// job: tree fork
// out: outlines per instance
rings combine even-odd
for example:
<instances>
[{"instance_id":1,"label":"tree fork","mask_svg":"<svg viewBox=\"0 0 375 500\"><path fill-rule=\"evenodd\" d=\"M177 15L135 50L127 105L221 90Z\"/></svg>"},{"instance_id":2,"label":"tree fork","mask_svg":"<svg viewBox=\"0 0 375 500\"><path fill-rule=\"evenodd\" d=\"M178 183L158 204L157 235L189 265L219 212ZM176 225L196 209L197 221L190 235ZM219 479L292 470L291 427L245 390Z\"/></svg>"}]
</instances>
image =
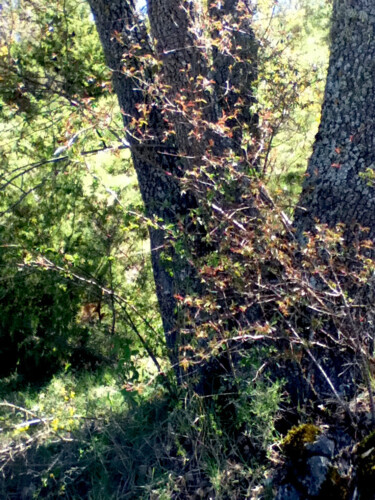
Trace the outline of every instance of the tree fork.
<instances>
[{"instance_id":1,"label":"tree fork","mask_svg":"<svg viewBox=\"0 0 375 500\"><path fill-rule=\"evenodd\" d=\"M222 18L227 30L229 17L236 20L232 46L236 45L238 37L246 37L241 48L244 61L236 63L231 55L222 56L217 50L213 50L214 66L209 69L206 55L199 45L192 24L197 14L195 2L163 0L148 0L148 6L151 34L156 41L157 55L162 64L162 79L169 88L166 92L167 97L176 97L179 91L193 91L191 81L209 77L214 78L214 91L212 96L203 92L209 104L205 107L199 104L197 113L203 132L203 142L189 135L193 125L186 117L179 122L170 115L171 120L176 126L176 137L165 139L169 132L169 124L165 122L162 97L157 100L148 95L148 85L154 82L151 70L145 73L145 83L126 72L126 65L139 69L141 64L138 58L146 54L155 56L153 45L143 20L139 18L133 1L109 0L89 0L108 66L112 70L113 86L118 98L137 176L147 215L165 224L178 228L179 221L189 220L188 213L199 204L193 192L184 192L179 180L188 169L201 164L209 144L213 144L214 153L218 155L230 150L241 156L243 165L247 165L248 151L243 149L241 144L243 129L254 130L254 120L250 113L250 105L254 101L251 85L256 73L256 47L248 18L242 13L240 17L238 8L243 2L233 0L225 2L223 9L210 10L210 16L218 22ZM161 315L171 362L180 381L179 348L182 342L181 331L189 314L179 307L175 297L202 293L201 282L187 252L176 252L173 247L173 239L161 224L150 227L151 253L154 276ZM215 124L222 114L235 111L237 118L227 121L227 127L234 130L231 139L216 133L209 123ZM146 103L150 110L149 121L142 133L128 131L133 122L140 118L139 107ZM170 262L168 271L163 260L163 251L168 253ZM245 23L250 32L245 34ZM235 91L238 85L240 92ZM181 233L182 240L186 237Z\"/></svg>"}]
</instances>

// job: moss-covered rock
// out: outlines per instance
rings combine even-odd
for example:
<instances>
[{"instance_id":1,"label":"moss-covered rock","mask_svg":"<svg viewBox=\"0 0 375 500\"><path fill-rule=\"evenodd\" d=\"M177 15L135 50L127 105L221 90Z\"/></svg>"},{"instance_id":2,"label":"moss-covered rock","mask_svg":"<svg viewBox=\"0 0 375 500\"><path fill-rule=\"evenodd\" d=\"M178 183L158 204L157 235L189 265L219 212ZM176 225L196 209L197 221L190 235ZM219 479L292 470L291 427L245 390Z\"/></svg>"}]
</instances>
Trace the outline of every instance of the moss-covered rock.
<instances>
[{"instance_id":1,"label":"moss-covered rock","mask_svg":"<svg viewBox=\"0 0 375 500\"><path fill-rule=\"evenodd\" d=\"M305 446L306 444L315 442L316 438L321 434L321 430L316 425L312 424L303 424L293 427L288 433L282 443L282 450L286 456L288 458L294 461L306 457L306 450Z\"/></svg>"}]
</instances>

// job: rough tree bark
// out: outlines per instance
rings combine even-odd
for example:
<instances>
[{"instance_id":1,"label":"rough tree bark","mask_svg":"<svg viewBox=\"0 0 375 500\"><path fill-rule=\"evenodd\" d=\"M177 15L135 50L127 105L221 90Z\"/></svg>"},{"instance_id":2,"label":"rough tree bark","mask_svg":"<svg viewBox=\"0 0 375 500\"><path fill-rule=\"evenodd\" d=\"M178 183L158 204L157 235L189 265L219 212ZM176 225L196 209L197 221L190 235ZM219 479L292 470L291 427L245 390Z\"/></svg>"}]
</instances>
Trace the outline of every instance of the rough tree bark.
<instances>
[{"instance_id":1,"label":"rough tree bark","mask_svg":"<svg viewBox=\"0 0 375 500\"><path fill-rule=\"evenodd\" d=\"M304 232L315 232L317 223L326 224L330 227L344 224L344 235L350 249L353 243L364 238L375 242L375 183L370 179L375 169L375 62L375 5L373 0L334 0L331 25L331 51L320 125L308 166L299 203L296 209L294 222L299 241L304 244ZM362 348L348 349L349 341L342 353L337 349L324 352L317 351L316 355L340 394L352 396L362 376L366 380L368 368L361 355L372 356L374 337L373 321L371 320L359 334L353 326L348 336L349 340L357 335ZM355 303L366 304L366 315L370 316L373 294L370 281L359 297L357 287L353 284L351 289L346 291L354 297ZM353 379L343 374L343 363L351 363ZM340 331L335 331L335 335L340 336ZM368 232L363 232L361 228L367 228Z\"/></svg>"},{"instance_id":2,"label":"rough tree bark","mask_svg":"<svg viewBox=\"0 0 375 500\"><path fill-rule=\"evenodd\" d=\"M296 211L295 224L299 233L312 230L316 219L331 226L341 223L346 224L349 240L360 226L370 228L368 236L375 241L375 190L362 175L368 169L375 170L375 41L375 6L373 0L334 0L331 33L331 52L321 122L307 170L299 205Z\"/></svg>"},{"instance_id":3,"label":"rough tree bark","mask_svg":"<svg viewBox=\"0 0 375 500\"><path fill-rule=\"evenodd\" d=\"M183 98L186 101L192 100L196 106L191 115L181 119L181 113L172 113L171 120L176 128L176 141L181 155L188 155L191 159L190 166L198 166L206 153L221 154L230 149L241 156L247 155L241 144L244 130L256 134L256 121L249 110L254 102L252 86L257 74L257 46L251 27L252 12L239 5L239 0L227 0L209 8L209 17L219 28L203 34L196 3L183 0L148 0L149 14L152 36L156 42L157 54L162 63L163 80L169 88L168 97L178 102ZM224 33L230 33L231 46L226 53L220 51L214 44L210 46L213 37L219 39ZM231 134L225 134L212 127L221 117L223 112L236 117L227 120L226 124L231 130ZM214 86L214 91L205 91L200 82L203 78L210 79ZM208 46L204 48L204 38L209 39ZM194 120L198 129L194 135ZM212 147L208 146L211 139Z\"/></svg>"},{"instance_id":4,"label":"rough tree bark","mask_svg":"<svg viewBox=\"0 0 375 500\"><path fill-rule=\"evenodd\" d=\"M256 47L249 23L250 17L239 16L238 8L239 0L226 0L221 7L212 9L211 14L215 21L222 19L224 28L229 26L233 33L233 47L241 41L241 62L236 62L229 54L223 55L216 50L213 54L213 62L209 71L208 56L198 42L193 25L198 15L197 6L201 3L182 0L148 0L148 8L151 34L147 32L146 24L138 17L133 0L89 0L108 66L112 71L114 88L122 111L125 128L147 215L163 222L157 227L151 227L150 232L152 263L158 300L171 361L180 379L179 360L180 331L184 326L183 314L178 315L178 306L175 297L201 292L201 284L187 254L173 251L172 239L164 228L168 223L178 227L178 222L185 219L190 209L196 207L197 201L191 193L184 193L178 179L185 174L187 169L199 165L210 138L216 155L230 148L247 160L248 151L241 148L242 133L245 128L254 127L254 120L248 111L253 99L251 84L256 74ZM170 88L166 98L175 103L181 95L190 96L193 101L197 96L193 83L204 77L213 79L215 87L214 93L203 93L207 103L201 109L200 123L208 124L199 141L194 133L194 119L178 119L178 106L168 117L175 127L176 133L173 139L164 140L169 128L163 113L163 103L148 94L148 85L154 83L151 72L144 74L144 82L124 72L123 68L132 66L137 69L140 64L140 58L146 54L158 57L162 64L162 82ZM214 124L223 114L235 110L237 119L227 123L233 130L232 140L225 142L225 137L212 131L208 123ZM149 111L149 122L142 134L130 129L132 122L140 117L139 108L147 104ZM162 255L169 252L170 261L167 268ZM239 88L240 92L235 91L234 86ZM236 22L233 30L232 21Z\"/></svg>"}]
</instances>

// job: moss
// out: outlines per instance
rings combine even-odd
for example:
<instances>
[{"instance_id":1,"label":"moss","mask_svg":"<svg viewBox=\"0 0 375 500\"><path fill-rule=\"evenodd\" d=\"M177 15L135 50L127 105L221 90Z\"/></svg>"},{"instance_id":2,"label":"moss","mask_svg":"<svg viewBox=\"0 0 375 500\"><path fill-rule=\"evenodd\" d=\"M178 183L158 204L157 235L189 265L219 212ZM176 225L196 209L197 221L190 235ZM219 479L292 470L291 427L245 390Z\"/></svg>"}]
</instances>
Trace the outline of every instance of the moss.
<instances>
[{"instance_id":1,"label":"moss","mask_svg":"<svg viewBox=\"0 0 375 500\"><path fill-rule=\"evenodd\" d=\"M375 497L375 431L373 431L358 445L356 461L357 465L357 472L358 488L361 500L374 499Z\"/></svg>"},{"instance_id":2,"label":"moss","mask_svg":"<svg viewBox=\"0 0 375 500\"><path fill-rule=\"evenodd\" d=\"M293 427L288 433L282 443L282 449L285 455L292 460L302 458L305 454L306 450L304 445L308 443L312 443L316 440L317 436L321 434L321 430L313 424L301 424L301 425Z\"/></svg>"}]
</instances>

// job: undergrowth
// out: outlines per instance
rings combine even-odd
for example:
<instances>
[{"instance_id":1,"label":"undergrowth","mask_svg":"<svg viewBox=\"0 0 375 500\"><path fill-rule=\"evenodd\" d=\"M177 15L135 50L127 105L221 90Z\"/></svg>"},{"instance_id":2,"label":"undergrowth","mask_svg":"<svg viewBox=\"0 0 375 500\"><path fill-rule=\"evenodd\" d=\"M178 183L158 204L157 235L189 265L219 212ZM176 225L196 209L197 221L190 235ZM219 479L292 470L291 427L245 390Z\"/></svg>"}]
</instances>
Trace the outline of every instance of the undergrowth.
<instances>
[{"instance_id":1,"label":"undergrowth","mask_svg":"<svg viewBox=\"0 0 375 500\"><path fill-rule=\"evenodd\" d=\"M223 399L204 398L197 396L189 397L180 390L171 395L157 379L146 388L134 388L138 396L130 395L131 391L116 384L115 380L108 372L97 376L76 376L66 373L54 377L48 385L38 392L32 390L9 394L0 406L2 425L0 460L0 497L6 499L20 498L119 499L256 498L264 480L267 458L272 452L272 445L278 438L274 425L280 401L280 385L271 383L265 379L258 382L247 381L247 387L240 397L225 398L225 405L235 405L234 418L229 422L223 418Z\"/></svg>"}]
</instances>

